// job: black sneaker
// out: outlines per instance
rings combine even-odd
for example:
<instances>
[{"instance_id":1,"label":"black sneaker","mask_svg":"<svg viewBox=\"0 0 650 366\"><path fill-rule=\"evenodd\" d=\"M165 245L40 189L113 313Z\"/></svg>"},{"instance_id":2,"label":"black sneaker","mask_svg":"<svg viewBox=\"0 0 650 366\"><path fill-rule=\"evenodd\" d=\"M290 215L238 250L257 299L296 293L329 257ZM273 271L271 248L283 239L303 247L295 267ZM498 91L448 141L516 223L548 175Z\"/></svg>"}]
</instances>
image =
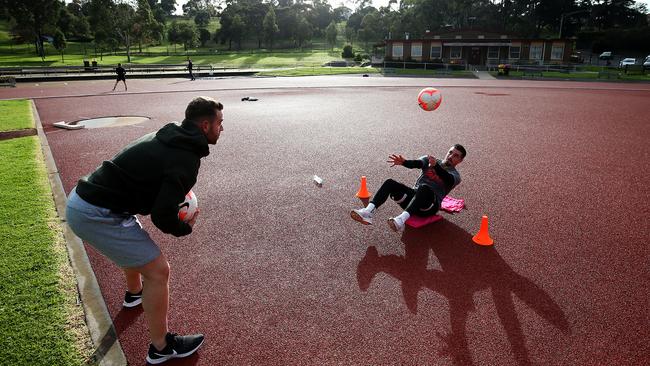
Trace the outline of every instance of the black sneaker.
<instances>
[{"instance_id":1,"label":"black sneaker","mask_svg":"<svg viewBox=\"0 0 650 366\"><path fill-rule=\"evenodd\" d=\"M131 308L141 304L142 302L142 289L139 293L135 294L131 294L130 292L126 291L123 304L123 307L127 308Z\"/></svg>"},{"instance_id":2,"label":"black sneaker","mask_svg":"<svg viewBox=\"0 0 650 366\"><path fill-rule=\"evenodd\" d=\"M151 364L159 364L174 358L181 358L189 356L195 352L202 344L204 340L204 335L200 334L181 336L167 332L166 339L167 345L163 350L159 351L151 344L150 345L146 359L147 362Z\"/></svg>"}]
</instances>

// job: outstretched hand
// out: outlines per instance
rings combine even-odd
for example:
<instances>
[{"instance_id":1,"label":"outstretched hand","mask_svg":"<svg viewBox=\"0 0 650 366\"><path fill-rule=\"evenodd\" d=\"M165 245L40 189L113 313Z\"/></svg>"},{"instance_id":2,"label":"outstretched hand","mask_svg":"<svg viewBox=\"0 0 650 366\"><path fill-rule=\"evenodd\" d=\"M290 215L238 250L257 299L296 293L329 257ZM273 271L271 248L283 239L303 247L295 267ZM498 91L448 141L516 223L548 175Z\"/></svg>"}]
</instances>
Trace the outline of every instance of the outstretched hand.
<instances>
[{"instance_id":1,"label":"outstretched hand","mask_svg":"<svg viewBox=\"0 0 650 366\"><path fill-rule=\"evenodd\" d=\"M406 159L401 155L393 154L389 156L388 164L389 163L391 163L391 167L394 166L399 165L403 165Z\"/></svg>"}]
</instances>

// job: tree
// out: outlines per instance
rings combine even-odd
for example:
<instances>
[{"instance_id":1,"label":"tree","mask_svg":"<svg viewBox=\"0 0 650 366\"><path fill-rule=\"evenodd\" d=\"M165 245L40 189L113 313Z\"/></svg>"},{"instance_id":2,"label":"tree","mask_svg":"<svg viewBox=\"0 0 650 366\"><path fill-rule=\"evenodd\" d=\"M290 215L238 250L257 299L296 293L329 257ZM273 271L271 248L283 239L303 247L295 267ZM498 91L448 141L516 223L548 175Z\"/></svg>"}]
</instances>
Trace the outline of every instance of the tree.
<instances>
[{"instance_id":1,"label":"tree","mask_svg":"<svg viewBox=\"0 0 650 366\"><path fill-rule=\"evenodd\" d=\"M131 63L130 52L134 22L136 18L135 10L127 3L120 3L115 8L114 16L115 20L114 29L125 47L127 52L127 62Z\"/></svg>"},{"instance_id":2,"label":"tree","mask_svg":"<svg viewBox=\"0 0 650 366\"><path fill-rule=\"evenodd\" d=\"M345 30L345 38L352 46L354 43L355 38L356 40L356 33L357 33L354 28L350 27L346 27Z\"/></svg>"},{"instance_id":3,"label":"tree","mask_svg":"<svg viewBox=\"0 0 650 366\"><path fill-rule=\"evenodd\" d=\"M176 46L178 43L182 43L182 41L180 35L180 28L179 23L175 22L174 20L168 30L167 36L170 43L174 44L174 51L176 54Z\"/></svg>"},{"instance_id":4,"label":"tree","mask_svg":"<svg viewBox=\"0 0 650 366\"><path fill-rule=\"evenodd\" d=\"M302 48L303 41L310 40L313 34L312 26L311 25L304 16L300 15L298 18L297 26L294 34L294 38L298 43L298 47Z\"/></svg>"},{"instance_id":5,"label":"tree","mask_svg":"<svg viewBox=\"0 0 650 366\"><path fill-rule=\"evenodd\" d=\"M198 31L195 25L190 23L178 23L178 29L179 33L178 34L179 39L183 45L186 52L189 48L194 48L198 45L199 37Z\"/></svg>"},{"instance_id":6,"label":"tree","mask_svg":"<svg viewBox=\"0 0 650 366\"><path fill-rule=\"evenodd\" d=\"M175 11L176 9L176 0L161 0L160 3L160 7L164 12L167 16L171 16Z\"/></svg>"},{"instance_id":7,"label":"tree","mask_svg":"<svg viewBox=\"0 0 650 366\"><path fill-rule=\"evenodd\" d=\"M368 43L382 38L381 23L380 14L376 11L372 11L365 15L361 23L362 28L360 32L359 32L362 39L366 44L366 50L368 47Z\"/></svg>"},{"instance_id":8,"label":"tree","mask_svg":"<svg viewBox=\"0 0 650 366\"><path fill-rule=\"evenodd\" d=\"M217 7L213 4L213 0L188 0L182 7L183 12L185 16L191 17L195 17L199 11L203 10L207 10L211 17L217 15Z\"/></svg>"},{"instance_id":9,"label":"tree","mask_svg":"<svg viewBox=\"0 0 650 366\"><path fill-rule=\"evenodd\" d=\"M67 45L65 36L62 31L57 29L54 35L53 44L54 47L59 51L61 55L62 63L64 63L64 51Z\"/></svg>"},{"instance_id":10,"label":"tree","mask_svg":"<svg viewBox=\"0 0 650 366\"><path fill-rule=\"evenodd\" d=\"M313 0L313 3L311 11L309 11L309 15L308 19L314 28L314 32L320 36L325 33L326 29L332 21L333 21L334 17L331 5L324 0Z\"/></svg>"},{"instance_id":11,"label":"tree","mask_svg":"<svg viewBox=\"0 0 650 366\"><path fill-rule=\"evenodd\" d=\"M49 28L56 29L56 24L59 13L59 8L63 5L57 0L31 0L27 1L19 0L4 0L6 8L11 9L10 14L15 20L17 25L19 25L19 29L25 32L22 36L27 40L35 43L36 51L43 61L45 60L43 41L44 31Z\"/></svg>"},{"instance_id":12,"label":"tree","mask_svg":"<svg viewBox=\"0 0 650 366\"><path fill-rule=\"evenodd\" d=\"M208 30L204 28L200 28L199 31L199 38L201 46L201 47L205 47L205 44L210 40L211 36L210 32Z\"/></svg>"},{"instance_id":13,"label":"tree","mask_svg":"<svg viewBox=\"0 0 650 366\"><path fill-rule=\"evenodd\" d=\"M246 26L245 22L242 19L239 15L235 15L232 22L231 27L231 36L234 41L238 44L238 49L241 49L241 44L244 34Z\"/></svg>"},{"instance_id":14,"label":"tree","mask_svg":"<svg viewBox=\"0 0 650 366\"><path fill-rule=\"evenodd\" d=\"M154 17L148 0L138 0L137 3L138 6L132 24L131 29L134 39L138 41L139 52L142 53L142 43L155 40L160 40L161 36L162 30L158 22Z\"/></svg>"},{"instance_id":15,"label":"tree","mask_svg":"<svg viewBox=\"0 0 650 366\"><path fill-rule=\"evenodd\" d=\"M230 3L222 13L220 19L221 27L215 36L215 41L223 44L228 40L228 48L232 49L232 42L236 41L240 47L245 29L245 24L240 15L243 11L241 6L237 3Z\"/></svg>"},{"instance_id":16,"label":"tree","mask_svg":"<svg viewBox=\"0 0 650 366\"><path fill-rule=\"evenodd\" d=\"M210 22L210 13L206 10L199 10L196 14L194 18L194 21L197 26L201 28L204 28L208 26Z\"/></svg>"},{"instance_id":17,"label":"tree","mask_svg":"<svg viewBox=\"0 0 650 366\"><path fill-rule=\"evenodd\" d=\"M327 26L326 31L326 35L327 43L331 45L332 49L335 47L336 43L337 34L337 30L336 23L333 21Z\"/></svg>"},{"instance_id":18,"label":"tree","mask_svg":"<svg viewBox=\"0 0 650 366\"><path fill-rule=\"evenodd\" d=\"M90 2L84 3L82 5L82 10L87 16L94 38L95 54L95 58L99 49L100 59L103 59L103 50L115 45L118 37L119 37L115 29L116 16L114 16L116 9L115 3L111 0L90 0Z\"/></svg>"},{"instance_id":19,"label":"tree","mask_svg":"<svg viewBox=\"0 0 650 366\"><path fill-rule=\"evenodd\" d=\"M273 44L275 37L279 30L277 23L276 15L273 7L271 6L265 16L263 22L263 31L264 37L270 49L273 49Z\"/></svg>"},{"instance_id":20,"label":"tree","mask_svg":"<svg viewBox=\"0 0 650 366\"><path fill-rule=\"evenodd\" d=\"M271 5L264 4L261 0L239 0L238 3L242 8L242 16L247 28L244 33L244 38L249 34L253 35L257 38L258 44L258 48L261 48L264 37L264 19Z\"/></svg>"}]
</instances>

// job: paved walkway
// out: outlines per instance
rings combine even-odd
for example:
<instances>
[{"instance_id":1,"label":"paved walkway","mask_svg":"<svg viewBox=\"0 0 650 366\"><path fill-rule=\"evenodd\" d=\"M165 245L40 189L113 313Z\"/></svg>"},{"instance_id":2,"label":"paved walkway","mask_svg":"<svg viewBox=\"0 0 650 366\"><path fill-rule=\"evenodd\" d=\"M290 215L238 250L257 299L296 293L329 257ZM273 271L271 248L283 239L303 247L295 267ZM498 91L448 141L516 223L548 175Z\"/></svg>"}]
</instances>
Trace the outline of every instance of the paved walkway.
<instances>
[{"instance_id":1,"label":"paved walkway","mask_svg":"<svg viewBox=\"0 0 650 366\"><path fill-rule=\"evenodd\" d=\"M496 78L486 71L474 71L474 74L480 79L491 80L495 80Z\"/></svg>"}]
</instances>

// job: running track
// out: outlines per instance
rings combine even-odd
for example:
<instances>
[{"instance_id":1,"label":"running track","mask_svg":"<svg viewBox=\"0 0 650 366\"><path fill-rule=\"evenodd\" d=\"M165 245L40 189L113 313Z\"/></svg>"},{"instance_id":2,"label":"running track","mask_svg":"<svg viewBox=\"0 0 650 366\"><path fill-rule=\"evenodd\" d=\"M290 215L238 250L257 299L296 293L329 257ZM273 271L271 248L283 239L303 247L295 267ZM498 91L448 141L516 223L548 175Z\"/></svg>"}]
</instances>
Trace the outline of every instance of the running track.
<instances>
[{"instance_id":1,"label":"running track","mask_svg":"<svg viewBox=\"0 0 650 366\"><path fill-rule=\"evenodd\" d=\"M347 76L300 78L240 78L187 81L178 79L129 80L129 93L108 94L113 81L24 84L15 89L0 89L0 98L34 97L66 191L129 141L172 120L180 120L186 104L194 95L209 95L225 103L224 134L204 162L195 188L202 213L193 235L180 239L163 235L145 217L143 222L166 254L172 267L170 328L176 333L205 332L207 341L196 355L169 365L529 365L647 365L650 359L648 222L650 197L647 142L650 138L650 84L459 80ZM411 184L418 173L384 163L391 152L414 158L427 153L442 156L455 141L465 145L469 154L459 168L464 181L451 195L466 199L468 209L443 221L399 235L390 231L384 220L400 211L390 202L383 206L373 226L361 226L349 218L349 210L361 204L354 196L361 175L366 175L372 193L389 177ZM89 256L130 365L143 365L148 344L142 311L120 309L124 288L120 271L87 246ZM68 132L51 127L52 122L110 115L146 115L153 119L140 125ZM423 112L414 104L418 90L429 85L439 87L445 98L437 112ZM471 242L483 214L488 214L495 247L478 247ZM325 179L321 189L310 182L314 173ZM258 96L258 102L240 102L242 96Z\"/></svg>"}]
</instances>

